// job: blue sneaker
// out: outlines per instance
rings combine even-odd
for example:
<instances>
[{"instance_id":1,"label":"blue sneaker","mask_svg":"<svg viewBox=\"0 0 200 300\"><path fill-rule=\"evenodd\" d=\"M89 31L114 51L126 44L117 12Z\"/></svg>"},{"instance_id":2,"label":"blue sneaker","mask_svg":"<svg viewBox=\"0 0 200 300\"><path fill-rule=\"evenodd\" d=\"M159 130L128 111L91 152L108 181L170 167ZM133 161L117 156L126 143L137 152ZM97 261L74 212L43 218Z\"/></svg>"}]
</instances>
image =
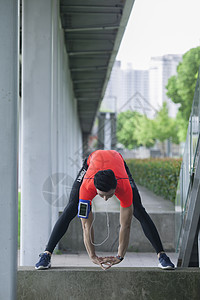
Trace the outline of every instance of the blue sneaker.
<instances>
[{"instance_id":1,"label":"blue sneaker","mask_svg":"<svg viewBox=\"0 0 200 300\"><path fill-rule=\"evenodd\" d=\"M35 269L39 270L43 269L47 269L51 267L51 256L50 254L43 252L45 253L42 253L39 255L40 259L38 263L35 265Z\"/></svg>"},{"instance_id":2,"label":"blue sneaker","mask_svg":"<svg viewBox=\"0 0 200 300\"><path fill-rule=\"evenodd\" d=\"M158 267L159 267L163 269L170 270L170 269L173 270L175 269L175 267L173 263L172 263L170 259L165 253L161 253L159 259L159 263Z\"/></svg>"}]
</instances>

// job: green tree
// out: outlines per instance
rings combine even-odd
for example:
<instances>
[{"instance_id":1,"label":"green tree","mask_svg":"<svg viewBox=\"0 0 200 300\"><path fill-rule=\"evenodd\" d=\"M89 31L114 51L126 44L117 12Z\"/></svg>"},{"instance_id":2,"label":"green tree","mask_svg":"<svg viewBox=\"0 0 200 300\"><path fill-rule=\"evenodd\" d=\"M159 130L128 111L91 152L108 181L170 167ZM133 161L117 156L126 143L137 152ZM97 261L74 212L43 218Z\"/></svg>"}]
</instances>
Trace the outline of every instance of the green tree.
<instances>
[{"instance_id":1,"label":"green tree","mask_svg":"<svg viewBox=\"0 0 200 300\"><path fill-rule=\"evenodd\" d=\"M117 140L127 148L130 149L136 148L140 146L152 147L155 143L156 140L158 140L162 143L164 148L164 140L171 139L175 143L180 143L177 134L177 124L176 120L169 117L168 112L167 104L165 102L162 108L157 114L155 120L148 119L146 116L139 113L138 112L128 111L120 113L117 118Z\"/></svg>"},{"instance_id":2,"label":"green tree","mask_svg":"<svg viewBox=\"0 0 200 300\"><path fill-rule=\"evenodd\" d=\"M166 87L167 91L167 96L175 103L180 103L179 112L180 110L179 117L179 121L181 118L188 123L189 118L191 110L194 94L196 82L198 74L200 63L200 47L190 49L190 50L183 55L182 62L180 62L177 68L177 75L173 76L169 78L168 83Z\"/></svg>"},{"instance_id":3,"label":"green tree","mask_svg":"<svg viewBox=\"0 0 200 300\"><path fill-rule=\"evenodd\" d=\"M166 139L171 139L172 142L177 144L179 143L179 139L177 133L177 123L175 119L169 117L168 111L167 104L168 103L164 102L162 107L160 111L158 112L156 117L154 121L154 128L155 132L154 133L154 137L158 140L163 144L163 152L164 150L164 141L168 140Z\"/></svg>"},{"instance_id":4,"label":"green tree","mask_svg":"<svg viewBox=\"0 0 200 300\"><path fill-rule=\"evenodd\" d=\"M152 147L155 143L155 124L154 120L149 119L144 115L143 114L139 121L136 125L136 129L135 136L139 145L146 146L147 148Z\"/></svg>"},{"instance_id":5,"label":"green tree","mask_svg":"<svg viewBox=\"0 0 200 300\"><path fill-rule=\"evenodd\" d=\"M178 111L176 118L176 122L177 134L179 141L180 142L185 141L187 133L188 125L188 121L185 120L182 115L181 111Z\"/></svg>"},{"instance_id":6,"label":"green tree","mask_svg":"<svg viewBox=\"0 0 200 300\"><path fill-rule=\"evenodd\" d=\"M155 130L154 125L154 121L147 118L146 116L134 111L130 111L123 112L118 115L117 120L117 136L118 142L119 142L129 149L138 148L136 147L143 146L150 147L154 145L155 143L154 132Z\"/></svg>"},{"instance_id":7,"label":"green tree","mask_svg":"<svg viewBox=\"0 0 200 300\"><path fill-rule=\"evenodd\" d=\"M136 133L136 125L139 121L142 115L137 112L135 112L128 110L130 111L123 112L118 115L117 120L117 138L118 142L125 146L125 148L131 149L135 148L139 146L137 141L135 133Z\"/></svg>"}]
</instances>

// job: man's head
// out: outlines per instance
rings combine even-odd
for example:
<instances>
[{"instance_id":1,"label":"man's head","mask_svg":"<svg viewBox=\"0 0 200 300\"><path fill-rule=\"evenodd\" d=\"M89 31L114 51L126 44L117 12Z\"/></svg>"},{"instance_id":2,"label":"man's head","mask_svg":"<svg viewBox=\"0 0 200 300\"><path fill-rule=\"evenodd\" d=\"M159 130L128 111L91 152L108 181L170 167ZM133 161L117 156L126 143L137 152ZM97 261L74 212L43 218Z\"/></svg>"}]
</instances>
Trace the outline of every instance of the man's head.
<instances>
[{"instance_id":1,"label":"man's head","mask_svg":"<svg viewBox=\"0 0 200 300\"><path fill-rule=\"evenodd\" d=\"M96 188L102 191L107 192L112 189L116 189L117 184L117 180L114 173L111 169L106 169L108 170L102 170L97 172L94 177L94 184Z\"/></svg>"},{"instance_id":2,"label":"man's head","mask_svg":"<svg viewBox=\"0 0 200 300\"><path fill-rule=\"evenodd\" d=\"M113 171L109 169L107 170L98 171L95 175L94 178L94 184L97 190L97 192L100 196L106 200L114 195L117 184L117 180Z\"/></svg>"}]
</instances>

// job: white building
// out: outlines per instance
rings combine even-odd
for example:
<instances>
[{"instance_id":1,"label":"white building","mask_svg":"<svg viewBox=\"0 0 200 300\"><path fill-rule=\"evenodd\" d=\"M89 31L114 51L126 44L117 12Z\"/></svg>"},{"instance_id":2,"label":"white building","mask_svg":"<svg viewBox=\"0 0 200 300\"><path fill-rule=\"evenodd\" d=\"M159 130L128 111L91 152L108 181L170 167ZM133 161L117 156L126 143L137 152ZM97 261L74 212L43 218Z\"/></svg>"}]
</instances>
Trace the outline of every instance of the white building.
<instances>
[{"instance_id":1,"label":"white building","mask_svg":"<svg viewBox=\"0 0 200 300\"><path fill-rule=\"evenodd\" d=\"M167 101L170 116L175 117L178 110L178 104L173 103L166 95L166 86L169 78L176 74L178 65L182 58L182 55L174 54L161 56L151 58L150 66L149 70L134 70L131 64L128 64L126 69L122 69L120 60L115 62L103 101L101 106L102 110L114 112L115 111L119 112L129 110L134 110L146 115L150 118L154 118L156 111L160 110L164 102Z\"/></svg>"},{"instance_id":2,"label":"white building","mask_svg":"<svg viewBox=\"0 0 200 300\"><path fill-rule=\"evenodd\" d=\"M151 58L149 73L149 98L151 105L157 109L159 111L163 104L163 102L167 102L169 111L169 115L172 117L175 117L178 110L178 105L172 102L166 95L166 86L170 77L176 74L177 70L177 67L179 63L182 59L182 55L174 54L161 56Z\"/></svg>"},{"instance_id":3,"label":"white building","mask_svg":"<svg viewBox=\"0 0 200 300\"><path fill-rule=\"evenodd\" d=\"M111 74L110 78L106 91L104 98L101 105L101 109L104 111L109 111L114 112L119 110L119 102L123 101L124 96L123 89L123 72L121 68L121 62L119 61L115 61Z\"/></svg>"},{"instance_id":4,"label":"white building","mask_svg":"<svg viewBox=\"0 0 200 300\"><path fill-rule=\"evenodd\" d=\"M121 61L116 61L112 70L111 75L104 98L102 104L102 110L116 111L119 112L127 110L136 110L142 113L146 113L148 104L149 82L148 70L134 70L131 64L128 64L128 69L121 69Z\"/></svg>"}]
</instances>

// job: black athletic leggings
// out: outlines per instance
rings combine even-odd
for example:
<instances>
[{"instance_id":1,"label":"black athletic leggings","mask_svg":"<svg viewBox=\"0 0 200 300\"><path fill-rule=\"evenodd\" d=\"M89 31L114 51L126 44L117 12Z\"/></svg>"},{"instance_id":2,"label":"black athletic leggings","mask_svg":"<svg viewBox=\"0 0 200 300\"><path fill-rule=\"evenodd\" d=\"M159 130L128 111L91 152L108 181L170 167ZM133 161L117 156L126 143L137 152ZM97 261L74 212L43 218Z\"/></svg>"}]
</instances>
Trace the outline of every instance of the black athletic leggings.
<instances>
[{"instance_id":1,"label":"black athletic leggings","mask_svg":"<svg viewBox=\"0 0 200 300\"><path fill-rule=\"evenodd\" d=\"M84 160L83 166L79 172L77 177L72 187L68 204L59 218L54 227L47 245L45 250L52 253L57 244L67 230L69 225L73 218L77 215L78 211L79 195L79 190L83 180L85 174L88 167L87 164L87 159ZM137 218L141 225L145 235L148 239L154 248L157 253L164 251L158 232L153 222L143 206L141 200L138 190L129 170L125 162L126 171L129 177L129 180L131 184L133 192L133 205L134 209L132 214Z\"/></svg>"}]
</instances>

